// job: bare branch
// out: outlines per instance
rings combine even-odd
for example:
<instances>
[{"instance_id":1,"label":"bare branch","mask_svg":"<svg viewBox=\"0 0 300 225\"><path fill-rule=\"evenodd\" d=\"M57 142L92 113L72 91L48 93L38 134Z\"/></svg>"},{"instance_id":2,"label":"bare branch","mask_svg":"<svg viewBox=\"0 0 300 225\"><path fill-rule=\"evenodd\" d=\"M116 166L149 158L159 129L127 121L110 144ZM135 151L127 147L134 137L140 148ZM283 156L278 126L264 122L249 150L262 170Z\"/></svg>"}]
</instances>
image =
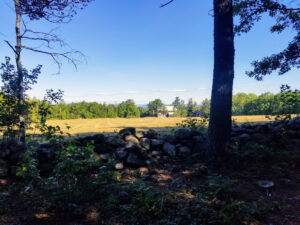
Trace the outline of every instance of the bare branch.
<instances>
[{"instance_id":1,"label":"bare branch","mask_svg":"<svg viewBox=\"0 0 300 225\"><path fill-rule=\"evenodd\" d=\"M5 41L14 52L16 54L17 54L16 51L16 49L11 45L9 41L5 40Z\"/></svg>"},{"instance_id":2,"label":"bare branch","mask_svg":"<svg viewBox=\"0 0 300 225\"><path fill-rule=\"evenodd\" d=\"M74 58L70 55L78 54L83 57L85 56L81 53L82 52L76 50L72 50L67 52L59 53L61 52L54 52L46 51L30 47L22 45L21 48L29 50L35 52L45 54L50 56L58 67L58 73L59 75L62 64L61 61L62 58L66 60L74 66L77 71L77 63L80 61Z\"/></svg>"},{"instance_id":3,"label":"bare branch","mask_svg":"<svg viewBox=\"0 0 300 225\"><path fill-rule=\"evenodd\" d=\"M175 0L169 0L169 1L165 3L160 5L160 8L162 8L168 5L174 1Z\"/></svg>"}]
</instances>

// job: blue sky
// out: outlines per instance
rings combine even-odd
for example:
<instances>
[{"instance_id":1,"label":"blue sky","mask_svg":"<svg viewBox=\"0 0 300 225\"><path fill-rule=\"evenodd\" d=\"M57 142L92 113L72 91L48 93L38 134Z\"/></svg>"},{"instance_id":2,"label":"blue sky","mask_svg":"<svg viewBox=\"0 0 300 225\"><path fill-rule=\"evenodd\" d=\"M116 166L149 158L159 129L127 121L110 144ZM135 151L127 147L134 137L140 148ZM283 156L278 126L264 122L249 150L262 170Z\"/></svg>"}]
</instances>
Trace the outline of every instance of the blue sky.
<instances>
[{"instance_id":1,"label":"blue sky","mask_svg":"<svg viewBox=\"0 0 300 225\"><path fill-rule=\"evenodd\" d=\"M46 31L58 27L57 33L67 41L70 46L84 53L86 60L78 64L77 72L72 65L65 62L59 75L55 75L57 67L49 57L24 51L23 58L24 65L29 69L38 64L43 64L42 74L37 83L28 94L42 99L46 89L52 88L64 90L65 94L64 98L66 102L85 100L112 103L118 103L127 99L134 99L137 104L144 104L156 98L162 99L164 103L169 104L178 96L186 101L191 98L199 103L205 98L209 98L212 84L213 58L213 18L208 14L212 7L212 0L177 0L172 4L162 9L158 7L163 0L95 0L84 10L79 12L71 23L59 25L41 21L27 24L38 31ZM256 25L250 33L236 37L235 42L236 53L235 68L234 93L241 92L253 92L258 94L268 91L275 93L279 91L281 84L289 84L294 88L300 89L300 80L299 71L294 70L280 77L275 73L270 76L265 77L264 81L260 82L246 76L245 71L250 69L250 62L284 49L293 36L293 31L289 30L279 35L270 33L269 28L272 20L266 16L261 22ZM14 26L15 18L11 7L11 0L2 0L0 4L0 58L2 62L5 56L13 57L12 52L3 40L9 40L14 44ZM38 44L28 43L34 46Z\"/></svg>"}]
</instances>

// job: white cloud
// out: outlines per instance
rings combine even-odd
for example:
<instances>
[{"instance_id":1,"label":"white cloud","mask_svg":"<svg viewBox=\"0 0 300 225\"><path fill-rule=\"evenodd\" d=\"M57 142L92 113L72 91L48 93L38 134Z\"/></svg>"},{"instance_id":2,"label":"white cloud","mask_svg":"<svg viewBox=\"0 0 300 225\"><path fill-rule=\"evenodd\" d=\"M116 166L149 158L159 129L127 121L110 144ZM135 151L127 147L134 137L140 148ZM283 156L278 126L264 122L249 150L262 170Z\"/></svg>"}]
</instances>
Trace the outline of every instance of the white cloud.
<instances>
[{"instance_id":1,"label":"white cloud","mask_svg":"<svg viewBox=\"0 0 300 225\"><path fill-rule=\"evenodd\" d=\"M132 91L127 91L124 93L130 94L134 94L138 93L138 91L130 90Z\"/></svg>"},{"instance_id":2,"label":"white cloud","mask_svg":"<svg viewBox=\"0 0 300 225\"><path fill-rule=\"evenodd\" d=\"M182 89L175 89L173 90L159 90L156 92L162 92L175 93L182 92L186 92L186 90Z\"/></svg>"}]
</instances>

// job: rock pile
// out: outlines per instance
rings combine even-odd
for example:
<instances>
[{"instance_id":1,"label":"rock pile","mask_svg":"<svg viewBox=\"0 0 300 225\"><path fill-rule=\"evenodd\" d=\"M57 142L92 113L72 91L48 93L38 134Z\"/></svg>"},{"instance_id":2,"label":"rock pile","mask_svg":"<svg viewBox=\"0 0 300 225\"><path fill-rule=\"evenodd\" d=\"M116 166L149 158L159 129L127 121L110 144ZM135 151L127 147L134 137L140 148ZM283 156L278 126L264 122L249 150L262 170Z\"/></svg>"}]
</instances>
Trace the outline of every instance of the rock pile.
<instances>
[{"instance_id":1,"label":"rock pile","mask_svg":"<svg viewBox=\"0 0 300 225\"><path fill-rule=\"evenodd\" d=\"M300 117L297 117L292 120L286 121L275 121L271 123L267 123L254 125L246 125L246 124L239 126L233 126L232 131L232 142L237 142L241 145L247 143L252 142L260 144L268 145L273 142L278 142L284 139L290 140L289 142L300 146Z\"/></svg>"},{"instance_id":2,"label":"rock pile","mask_svg":"<svg viewBox=\"0 0 300 225\"><path fill-rule=\"evenodd\" d=\"M135 128L130 127L121 130L119 133L110 135L98 134L91 136L76 138L78 145L85 145L93 141L95 147L94 150L101 161L106 161L110 158L114 158L116 161L115 169L122 169L127 166L134 167L140 167L149 165L155 163L167 163L173 160L179 160L190 156L195 153L200 153L205 151L207 134L200 131L181 128L177 129L173 134L158 134L155 130L151 129L138 135ZM293 119L294 120L252 125L233 126L232 131L232 142L237 142L241 146L247 143L255 143L267 145L276 143L286 139L300 150L300 116ZM23 156L26 150L21 144L15 141L3 141L0 145L0 178L11 174L15 174L17 164ZM42 172L47 172L52 168L56 150L62 147L63 143L51 144L30 143L28 146L34 146L39 162L39 166Z\"/></svg>"},{"instance_id":3,"label":"rock pile","mask_svg":"<svg viewBox=\"0 0 300 225\"><path fill-rule=\"evenodd\" d=\"M138 167L150 165L151 163L160 161L164 162L168 162L174 159L185 158L193 153L202 151L205 147L206 134L199 131L193 131L181 128L175 131L174 135L168 134L161 135L152 129L137 135L135 128L130 127L121 130L118 134L99 137L103 134L97 136L81 138L77 140L82 143L86 143L91 140L94 140L95 146L94 150L99 156L99 158L105 161L109 158L115 158L117 162L116 169L121 169L125 166Z\"/></svg>"}]
</instances>

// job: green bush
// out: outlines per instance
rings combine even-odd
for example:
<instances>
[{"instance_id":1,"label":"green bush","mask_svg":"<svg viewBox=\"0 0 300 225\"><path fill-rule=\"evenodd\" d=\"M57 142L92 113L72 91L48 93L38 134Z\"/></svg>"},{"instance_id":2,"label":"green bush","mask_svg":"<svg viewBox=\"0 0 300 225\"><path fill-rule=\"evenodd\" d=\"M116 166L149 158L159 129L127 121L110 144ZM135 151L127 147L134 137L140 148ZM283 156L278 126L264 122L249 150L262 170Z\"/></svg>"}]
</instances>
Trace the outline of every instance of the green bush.
<instances>
[{"instance_id":1,"label":"green bush","mask_svg":"<svg viewBox=\"0 0 300 225\"><path fill-rule=\"evenodd\" d=\"M207 128L208 123L208 119L206 118L197 119L195 118L189 118L184 120L180 123L175 124L179 127L193 129L191 130L196 130L205 131Z\"/></svg>"}]
</instances>

